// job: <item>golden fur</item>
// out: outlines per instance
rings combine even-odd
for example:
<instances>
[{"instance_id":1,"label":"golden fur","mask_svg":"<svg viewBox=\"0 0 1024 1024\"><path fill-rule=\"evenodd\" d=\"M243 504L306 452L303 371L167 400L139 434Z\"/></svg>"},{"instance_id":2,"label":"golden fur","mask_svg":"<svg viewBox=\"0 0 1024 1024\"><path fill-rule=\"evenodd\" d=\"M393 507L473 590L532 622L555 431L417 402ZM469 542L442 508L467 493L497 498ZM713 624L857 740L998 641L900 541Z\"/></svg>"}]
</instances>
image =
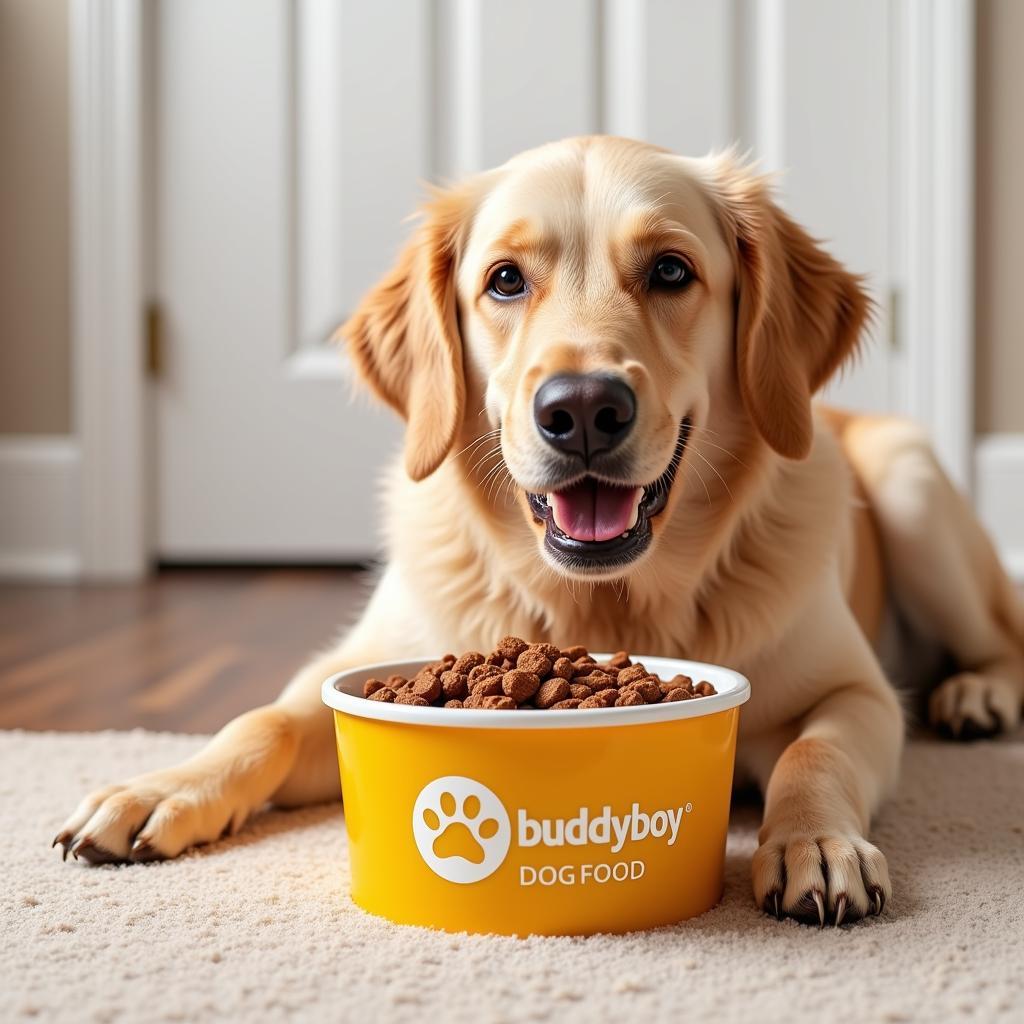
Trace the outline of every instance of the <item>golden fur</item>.
<instances>
[{"instance_id":1,"label":"golden fur","mask_svg":"<svg viewBox=\"0 0 1024 1024\"><path fill-rule=\"evenodd\" d=\"M277 703L233 721L193 761L92 794L81 803L57 839L93 860L170 856L235 828L267 799L289 806L338 795L330 717L319 704L320 682L339 668L433 650L487 648L504 634L714 661L747 673L754 693L742 714L738 771L765 793L765 818L753 867L753 898L772 913L839 922L879 911L892 892L884 857L866 838L871 815L897 776L904 726L900 704L883 668L887 590L919 630L944 644L961 668L932 694L932 719L955 732L1013 727L1019 719L1024 682L1024 613L981 528L943 475L920 431L900 421L813 410L811 396L855 350L868 307L860 279L848 273L775 204L764 181L729 155L691 161L626 139L583 138L542 147L431 198L413 240L343 330L352 360L369 387L407 420L404 462L389 470L386 501L388 564L362 619L342 643L300 671ZM557 372L616 372L637 395L637 417L628 451L638 484L656 480L670 462L684 416L694 423L668 506L654 521L651 550L618 573L586 574L550 562L524 492L543 486L545 452L530 416L537 385ZM665 250L685 256L697 279L684 293L662 296L646 289L647 267ZM485 285L495 265L513 258L531 282L529 298L514 304L489 299Z\"/></svg>"}]
</instances>

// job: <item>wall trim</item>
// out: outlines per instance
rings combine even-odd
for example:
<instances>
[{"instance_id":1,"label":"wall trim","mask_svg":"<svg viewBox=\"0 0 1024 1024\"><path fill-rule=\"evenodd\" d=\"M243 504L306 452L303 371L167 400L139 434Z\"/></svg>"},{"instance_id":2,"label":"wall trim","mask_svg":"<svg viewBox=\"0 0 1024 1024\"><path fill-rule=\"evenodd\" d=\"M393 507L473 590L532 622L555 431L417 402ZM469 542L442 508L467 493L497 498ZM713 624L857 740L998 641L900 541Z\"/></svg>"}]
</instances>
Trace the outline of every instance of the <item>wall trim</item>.
<instances>
[{"instance_id":1,"label":"wall trim","mask_svg":"<svg viewBox=\"0 0 1024 1024\"><path fill-rule=\"evenodd\" d=\"M975 450L975 501L977 512L993 538L1005 567L1015 581L1024 583L1024 433L998 433L981 436Z\"/></svg>"},{"instance_id":2,"label":"wall trim","mask_svg":"<svg viewBox=\"0 0 1024 1024\"><path fill-rule=\"evenodd\" d=\"M127 579L142 577L147 567L144 460L143 291L143 178L142 87L143 5L112 0L72 0L70 28L72 275L72 341L74 384L74 422L80 448L80 563L83 577Z\"/></svg>"},{"instance_id":3,"label":"wall trim","mask_svg":"<svg viewBox=\"0 0 1024 1024\"><path fill-rule=\"evenodd\" d=\"M79 536L78 532L79 450L75 439L62 435L0 435L0 578L64 581L76 578L80 571Z\"/></svg>"}]
</instances>

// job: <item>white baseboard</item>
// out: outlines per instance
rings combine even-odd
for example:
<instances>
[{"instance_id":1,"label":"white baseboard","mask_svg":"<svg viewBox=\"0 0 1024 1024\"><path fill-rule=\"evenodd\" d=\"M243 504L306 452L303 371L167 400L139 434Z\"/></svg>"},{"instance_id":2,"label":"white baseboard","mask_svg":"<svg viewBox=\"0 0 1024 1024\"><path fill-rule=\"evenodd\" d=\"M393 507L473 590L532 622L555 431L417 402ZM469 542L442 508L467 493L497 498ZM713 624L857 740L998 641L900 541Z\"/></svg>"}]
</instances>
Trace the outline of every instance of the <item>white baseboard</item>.
<instances>
[{"instance_id":1,"label":"white baseboard","mask_svg":"<svg viewBox=\"0 0 1024 1024\"><path fill-rule=\"evenodd\" d=\"M0 435L0 578L62 580L78 578L81 566L79 538L79 452L77 442L69 436Z\"/></svg>"},{"instance_id":2,"label":"white baseboard","mask_svg":"<svg viewBox=\"0 0 1024 1024\"><path fill-rule=\"evenodd\" d=\"M975 452L975 502L979 515L993 537L1003 562L1011 576L1018 582L1024 582L1024 433L984 435L978 441Z\"/></svg>"}]
</instances>

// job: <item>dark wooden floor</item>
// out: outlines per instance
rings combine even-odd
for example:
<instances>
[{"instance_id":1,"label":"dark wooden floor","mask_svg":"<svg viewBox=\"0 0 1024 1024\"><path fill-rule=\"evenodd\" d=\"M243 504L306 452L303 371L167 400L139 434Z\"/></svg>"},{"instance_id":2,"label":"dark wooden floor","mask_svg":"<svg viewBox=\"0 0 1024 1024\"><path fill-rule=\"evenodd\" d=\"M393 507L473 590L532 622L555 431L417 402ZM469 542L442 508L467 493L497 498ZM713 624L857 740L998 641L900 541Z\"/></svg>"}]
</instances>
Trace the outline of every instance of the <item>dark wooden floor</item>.
<instances>
[{"instance_id":1,"label":"dark wooden floor","mask_svg":"<svg viewBox=\"0 0 1024 1024\"><path fill-rule=\"evenodd\" d=\"M161 571L144 584L111 586L0 585L0 728L75 730L142 727L177 731L214 731L236 714L274 698L290 676L313 651L329 641L354 618L369 592L367 574L345 569L178 569Z\"/></svg>"}]
</instances>

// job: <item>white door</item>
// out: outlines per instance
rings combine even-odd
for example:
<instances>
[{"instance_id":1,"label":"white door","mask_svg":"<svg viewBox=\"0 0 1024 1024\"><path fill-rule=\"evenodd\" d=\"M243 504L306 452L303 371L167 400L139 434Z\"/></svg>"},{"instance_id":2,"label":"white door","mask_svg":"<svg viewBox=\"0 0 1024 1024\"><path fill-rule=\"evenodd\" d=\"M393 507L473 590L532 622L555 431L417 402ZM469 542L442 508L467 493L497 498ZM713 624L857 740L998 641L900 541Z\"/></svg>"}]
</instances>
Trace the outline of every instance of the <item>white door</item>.
<instances>
[{"instance_id":1,"label":"white door","mask_svg":"<svg viewBox=\"0 0 1024 1024\"><path fill-rule=\"evenodd\" d=\"M475 0L159 0L153 12L153 219L155 293L163 315L165 369L156 396L158 555L167 560L356 560L376 551L373 479L401 436L394 417L362 400L352 403L343 358L324 341L395 255L424 180L443 180L500 162L518 150L561 136L599 131L637 136L693 155L737 142L760 156L768 170L787 170L779 185L788 207L843 260L868 275L881 312L864 359L833 391L836 400L862 408L904 408L899 356L888 343L888 299L893 281L892 96L888 0L719 0L520 0L514 6Z\"/></svg>"}]
</instances>

